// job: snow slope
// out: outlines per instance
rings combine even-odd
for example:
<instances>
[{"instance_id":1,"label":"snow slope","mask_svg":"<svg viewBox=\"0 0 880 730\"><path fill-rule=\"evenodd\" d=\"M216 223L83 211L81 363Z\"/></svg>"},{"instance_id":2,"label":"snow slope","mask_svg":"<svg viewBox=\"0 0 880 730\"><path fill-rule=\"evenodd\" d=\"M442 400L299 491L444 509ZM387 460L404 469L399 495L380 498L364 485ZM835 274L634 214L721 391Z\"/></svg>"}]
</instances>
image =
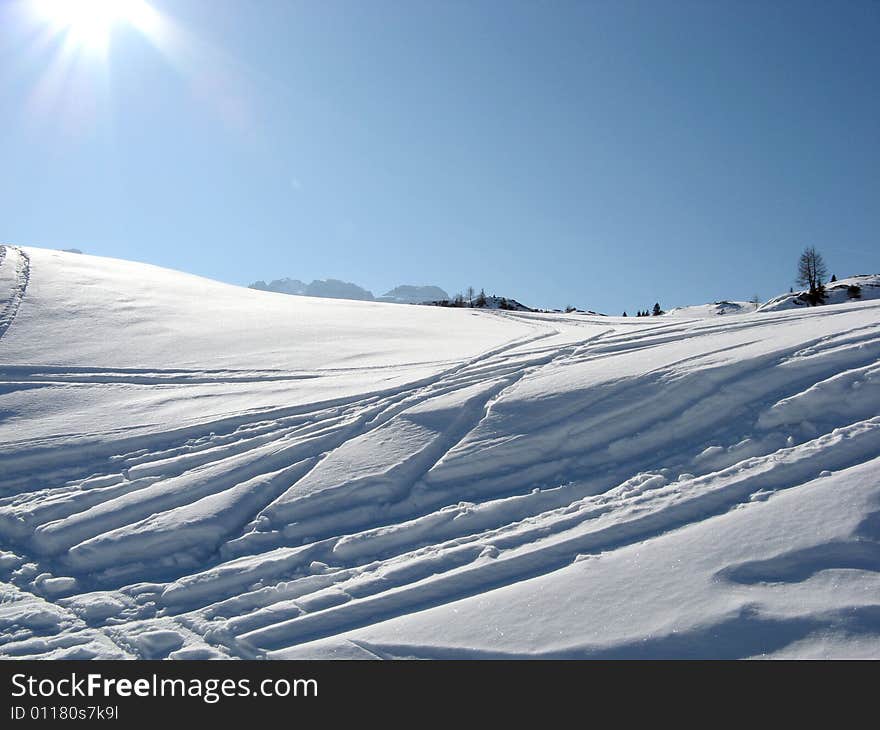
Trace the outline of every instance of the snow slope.
<instances>
[{"instance_id":1,"label":"snow slope","mask_svg":"<svg viewBox=\"0 0 880 730\"><path fill-rule=\"evenodd\" d=\"M707 318L628 318L425 307L300 298L233 287L141 264L7 245L0 271L0 656L174 658L611 657L880 656L880 300L805 310L736 314Z\"/></svg>"}]
</instances>

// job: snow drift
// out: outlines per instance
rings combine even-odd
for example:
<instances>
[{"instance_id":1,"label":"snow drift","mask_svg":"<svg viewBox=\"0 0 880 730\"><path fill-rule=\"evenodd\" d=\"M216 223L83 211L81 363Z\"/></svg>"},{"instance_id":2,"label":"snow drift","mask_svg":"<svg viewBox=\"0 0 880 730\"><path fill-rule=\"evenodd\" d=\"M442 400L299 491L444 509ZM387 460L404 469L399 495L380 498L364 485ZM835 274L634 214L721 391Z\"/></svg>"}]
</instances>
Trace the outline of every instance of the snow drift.
<instances>
[{"instance_id":1,"label":"snow drift","mask_svg":"<svg viewBox=\"0 0 880 730\"><path fill-rule=\"evenodd\" d=\"M865 298L827 307L703 316L628 318L426 307L303 298L234 287L142 264L7 245L0 258L0 656L55 658L367 658L880 656L880 301Z\"/></svg>"}]
</instances>

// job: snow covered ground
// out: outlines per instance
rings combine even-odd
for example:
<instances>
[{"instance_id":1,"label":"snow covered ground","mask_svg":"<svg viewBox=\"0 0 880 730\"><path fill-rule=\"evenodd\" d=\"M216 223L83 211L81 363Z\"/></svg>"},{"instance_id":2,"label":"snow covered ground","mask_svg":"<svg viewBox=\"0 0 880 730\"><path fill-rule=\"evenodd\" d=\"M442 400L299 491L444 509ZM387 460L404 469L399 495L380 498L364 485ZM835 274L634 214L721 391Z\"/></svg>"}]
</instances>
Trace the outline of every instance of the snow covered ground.
<instances>
[{"instance_id":1,"label":"snow covered ground","mask_svg":"<svg viewBox=\"0 0 880 730\"><path fill-rule=\"evenodd\" d=\"M61 658L692 657L880 657L880 301L867 299L818 308L692 316L628 318L424 307L297 297L239 288L141 264L40 249L0 247L0 656Z\"/></svg>"}]
</instances>

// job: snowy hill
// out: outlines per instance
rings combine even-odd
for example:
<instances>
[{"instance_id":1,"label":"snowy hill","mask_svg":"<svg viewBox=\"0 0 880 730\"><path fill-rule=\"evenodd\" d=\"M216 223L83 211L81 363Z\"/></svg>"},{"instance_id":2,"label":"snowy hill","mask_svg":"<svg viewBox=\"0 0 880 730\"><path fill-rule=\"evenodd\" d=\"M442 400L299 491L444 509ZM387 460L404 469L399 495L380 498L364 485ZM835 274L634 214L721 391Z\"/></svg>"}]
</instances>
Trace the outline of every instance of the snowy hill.
<instances>
[{"instance_id":1,"label":"snowy hill","mask_svg":"<svg viewBox=\"0 0 880 730\"><path fill-rule=\"evenodd\" d=\"M750 302L721 300L709 304L685 306L673 308L665 312L664 316L675 318L702 318L745 313L754 312L756 308L754 304Z\"/></svg>"},{"instance_id":2,"label":"snowy hill","mask_svg":"<svg viewBox=\"0 0 880 730\"><path fill-rule=\"evenodd\" d=\"M835 306L706 317L620 317L427 307L281 296L115 259L7 246L0 254L0 656L53 658L740 657L880 657L880 302L869 297Z\"/></svg>"},{"instance_id":3,"label":"snowy hill","mask_svg":"<svg viewBox=\"0 0 880 730\"><path fill-rule=\"evenodd\" d=\"M826 304L839 304L853 301L870 300L880 298L880 275L858 275L826 284ZM763 312L780 311L810 307L809 303L805 297L806 291L798 291L778 296L765 303L758 310Z\"/></svg>"},{"instance_id":4,"label":"snowy hill","mask_svg":"<svg viewBox=\"0 0 880 730\"><path fill-rule=\"evenodd\" d=\"M492 295L485 297L485 304L476 305L486 309L529 312L534 311L514 299Z\"/></svg>"},{"instance_id":5,"label":"snowy hill","mask_svg":"<svg viewBox=\"0 0 880 730\"><path fill-rule=\"evenodd\" d=\"M459 294L453 301L446 298L421 302L427 305L458 308L467 308L489 310L498 310L528 312L536 311L511 298L495 296L496 295L480 295L469 301Z\"/></svg>"}]
</instances>

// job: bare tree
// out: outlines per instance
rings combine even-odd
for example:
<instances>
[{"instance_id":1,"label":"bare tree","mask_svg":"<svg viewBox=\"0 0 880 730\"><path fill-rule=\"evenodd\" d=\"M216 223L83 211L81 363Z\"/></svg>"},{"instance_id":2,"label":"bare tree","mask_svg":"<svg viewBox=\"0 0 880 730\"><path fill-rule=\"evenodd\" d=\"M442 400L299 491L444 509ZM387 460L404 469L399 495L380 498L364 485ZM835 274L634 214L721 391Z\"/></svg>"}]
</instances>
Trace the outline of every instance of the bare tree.
<instances>
[{"instance_id":1,"label":"bare tree","mask_svg":"<svg viewBox=\"0 0 880 730\"><path fill-rule=\"evenodd\" d=\"M797 277L796 282L802 286L808 287L810 294L815 294L823 286L824 280L827 275L827 269L821 254L812 246L805 249L799 258Z\"/></svg>"},{"instance_id":2,"label":"bare tree","mask_svg":"<svg viewBox=\"0 0 880 730\"><path fill-rule=\"evenodd\" d=\"M754 307L756 309L760 306L761 302L761 300L758 294L754 294L749 301Z\"/></svg>"},{"instance_id":3,"label":"bare tree","mask_svg":"<svg viewBox=\"0 0 880 730\"><path fill-rule=\"evenodd\" d=\"M469 286L466 291L467 305L469 308L474 306L473 302L475 294L473 286Z\"/></svg>"}]
</instances>

